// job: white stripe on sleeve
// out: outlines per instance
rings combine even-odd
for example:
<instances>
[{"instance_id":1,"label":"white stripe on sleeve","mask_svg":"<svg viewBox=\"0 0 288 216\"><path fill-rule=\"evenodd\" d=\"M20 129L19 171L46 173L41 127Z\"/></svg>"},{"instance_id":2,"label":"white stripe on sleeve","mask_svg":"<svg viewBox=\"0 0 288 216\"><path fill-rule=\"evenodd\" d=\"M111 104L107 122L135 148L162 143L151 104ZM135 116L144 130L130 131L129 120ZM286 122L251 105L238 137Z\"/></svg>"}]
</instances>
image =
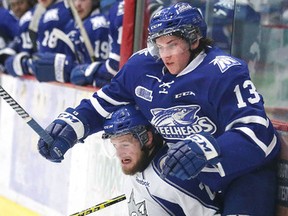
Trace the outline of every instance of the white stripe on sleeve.
<instances>
[{"instance_id":1,"label":"white stripe on sleeve","mask_svg":"<svg viewBox=\"0 0 288 216\"><path fill-rule=\"evenodd\" d=\"M259 116L245 116L247 117L240 118L235 120L226 126L225 131L230 130L233 126L234 124L241 123L247 124L252 123L260 124L266 127L267 129L269 126L269 120Z\"/></svg>"}]
</instances>

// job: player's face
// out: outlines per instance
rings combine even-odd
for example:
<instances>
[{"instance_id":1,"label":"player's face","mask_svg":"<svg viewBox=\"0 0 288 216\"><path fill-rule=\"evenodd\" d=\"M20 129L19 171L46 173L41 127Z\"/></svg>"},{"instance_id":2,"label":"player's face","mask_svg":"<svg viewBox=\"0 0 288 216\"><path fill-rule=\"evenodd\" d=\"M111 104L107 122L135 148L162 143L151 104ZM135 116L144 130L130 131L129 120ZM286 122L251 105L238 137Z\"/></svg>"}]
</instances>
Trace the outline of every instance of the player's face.
<instances>
[{"instance_id":1,"label":"player's face","mask_svg":"<svg viewBox=\"0 0 288 216\"><path fill-rule=\"evenodd\" d=\"M46 8L52 4L54 0L38 0L39 5L40 4L45 8Z\"/></svg>"},{"instance_id":2,"label":"player's face","mask_svg":"<svg viewBox=\"0 0 288 216\"><path fill-rule=\"evenodd\" d=\"M83 20L84 19L88 16L91 11L92 5L92 0L74 0L75 7L78 13L80 18Z\"/></svg>"},{"instance_id":3,"label":"player's face","mask_svg":"<svg viewBox=\"0 0 288 216\"><path fill-rule=\"evenodd\" d=\"M21 18L22 15L29 9L29 5L28 0L10 0L10 7L16 17Z\"/></svg>"},{"instance_id":4,"label":"player's face","mask_svg":"<svg viewBox=\"0 0 288 216\"><path fill-rule=\"evenodd\" d=\"M121 164L122 170L126 175L133 175L138 172L143 170L143 167L147 165L147 154L149 154L141 150L140 144L138 140L131 134L125 134L127 135L118 136L114 138L111 138L111 142L114 146L116 150L116 154L119 159Z\"/></svg>"},{"instance_id":5,"label":"player's face","mask_svg":"<svg viewBox=\"0 0 288 216\"><path fill-rule=\"evenodd\" d=\"M178 74L187 66L190 60L190 54L191 56L189 45L185 40L180 38L176 36L162 36L156 39L156 44L158 48L160 57L171 74L177 75Z\"/></svg>"}]
</instances>

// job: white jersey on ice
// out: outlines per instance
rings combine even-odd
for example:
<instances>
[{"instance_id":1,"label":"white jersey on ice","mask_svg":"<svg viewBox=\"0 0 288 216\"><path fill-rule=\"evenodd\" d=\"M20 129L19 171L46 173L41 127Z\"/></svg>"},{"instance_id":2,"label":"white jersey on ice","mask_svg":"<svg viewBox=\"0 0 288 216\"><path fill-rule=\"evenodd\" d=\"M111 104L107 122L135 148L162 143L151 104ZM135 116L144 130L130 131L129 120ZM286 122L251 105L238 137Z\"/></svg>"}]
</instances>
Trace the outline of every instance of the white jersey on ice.
<instances>
[{"instance_id":1,"label":"white jersey on ice","mask_svg":"<svg viewBox=\"0 0 288 216\"><path fill-rule=\"evenodd\" d=\"M129 212L129 216L162 216L172 215L183 216L196 215L206 216L217 215L217 202L213 193L209 190L210 189L196 179L193 179L184 181L171 177L164 180L160 177L159 166L165 157L167 150L167 146L159 151L156 156L150 164L145 170L146 171L128 177L131 181L131 187L127 189L127 196Z\"/></svg>"}]
</instances>

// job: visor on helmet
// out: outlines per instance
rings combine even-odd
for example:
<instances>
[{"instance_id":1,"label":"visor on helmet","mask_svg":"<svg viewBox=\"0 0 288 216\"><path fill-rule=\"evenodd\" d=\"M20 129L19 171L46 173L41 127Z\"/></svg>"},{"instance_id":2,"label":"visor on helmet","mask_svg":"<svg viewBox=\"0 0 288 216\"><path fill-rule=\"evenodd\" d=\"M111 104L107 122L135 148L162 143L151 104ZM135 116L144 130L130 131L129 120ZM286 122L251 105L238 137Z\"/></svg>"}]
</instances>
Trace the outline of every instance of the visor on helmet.
<instances>
[{"instance_id":1,"label":"visor on helmet","mask_svg":"<svg viewBox=\"0 0 288 216\"><path fill-rule=\"evenodd\" d=\"M183 49L183 47L177 46L172 46L176 44L173 44L173 43L164 47L159 47L156 43L156 39L163 36L174 36L172 35L179 37L179 39L183 39L188 42L189 46L195 42L198 39L202 37L201 33L198 28L190 25L186 25L181 27L181 29L169 28L159 32L149 35L147 41L147 47L150 54L155 57L160 58L161 51L163 52L162 53L161 57L165 57L166 55L167 54L173 55L180 54L187 50L188 49ZM164 51L166 51L166 54L163 55Z\"/></svg>"}]
</instances>

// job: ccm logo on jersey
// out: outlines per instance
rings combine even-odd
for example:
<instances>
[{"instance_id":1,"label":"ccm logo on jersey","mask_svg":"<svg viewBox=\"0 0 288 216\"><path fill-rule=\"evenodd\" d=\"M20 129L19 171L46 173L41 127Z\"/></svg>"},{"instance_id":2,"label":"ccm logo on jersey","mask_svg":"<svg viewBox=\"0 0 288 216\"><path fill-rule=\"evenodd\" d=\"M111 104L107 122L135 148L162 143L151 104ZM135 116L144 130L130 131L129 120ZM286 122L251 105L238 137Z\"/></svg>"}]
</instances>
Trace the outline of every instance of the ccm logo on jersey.
<instances>
[{"instance_id":1,"label":"ccm logo on jersey","mask_svg":"<svg viewBox=\"0 0 288 216\"><path fill-rule=\"evenodd\" d=\"M195 97L195 93L191 91L186 91L188 92L183 92L175 95L175 99L176 99L187 96L194 95Z\"/></svg>"}]
</instances>

